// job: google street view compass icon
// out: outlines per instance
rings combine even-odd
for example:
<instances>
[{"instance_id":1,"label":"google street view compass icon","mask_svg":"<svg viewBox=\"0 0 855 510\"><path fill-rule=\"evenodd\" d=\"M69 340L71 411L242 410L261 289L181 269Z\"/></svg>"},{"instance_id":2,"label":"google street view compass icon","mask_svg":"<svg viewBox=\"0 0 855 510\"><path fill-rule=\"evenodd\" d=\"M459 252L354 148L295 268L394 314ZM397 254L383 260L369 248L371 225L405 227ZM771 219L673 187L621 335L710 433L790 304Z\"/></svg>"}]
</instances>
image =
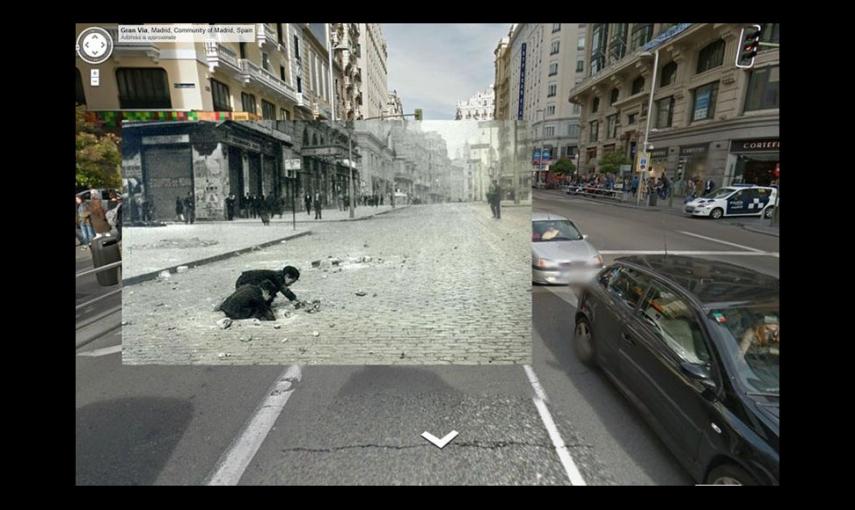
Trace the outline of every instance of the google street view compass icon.
<instances>
[{"instance_id":1,"label":"google street view compass icon","mask_svg":"<svg viewBox=\"0 0 855 510\"><path fill-rule=\"evenodd\" d=\"M105 29L98 27L91 27L82 31L79 35L77 41L76 50L79 57L85 62L93 65L100 64L107 60L112 54L114 44L111 36Z\"/></svg>"}]
</instances>

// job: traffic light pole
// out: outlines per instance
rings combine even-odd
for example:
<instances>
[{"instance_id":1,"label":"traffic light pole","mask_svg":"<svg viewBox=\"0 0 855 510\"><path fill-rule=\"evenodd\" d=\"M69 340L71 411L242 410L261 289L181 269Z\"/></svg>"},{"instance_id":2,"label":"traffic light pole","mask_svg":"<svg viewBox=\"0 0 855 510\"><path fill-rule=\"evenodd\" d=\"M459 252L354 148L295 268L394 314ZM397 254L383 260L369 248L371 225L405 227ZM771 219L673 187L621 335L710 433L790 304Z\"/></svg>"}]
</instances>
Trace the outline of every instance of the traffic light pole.
<instances>
[{"instance_id":1,"label":"traffic light pole","mask_svg":"<svg viewBox=\"0 0 855 510\"><path fill-rule=\"evenodd\" d=\"M654 60L650 92L649 96L645 131L644 142L642 149L642 153L647 153L648 147L650 128L651 117L653 116L652 104L655 91L659 57L659 51L657 48L654 53ZM639 183L637 195L637 205L640 205L641 195L640 191L642 182L642 176L639 174Z\"/></svg>"}]
</instances>

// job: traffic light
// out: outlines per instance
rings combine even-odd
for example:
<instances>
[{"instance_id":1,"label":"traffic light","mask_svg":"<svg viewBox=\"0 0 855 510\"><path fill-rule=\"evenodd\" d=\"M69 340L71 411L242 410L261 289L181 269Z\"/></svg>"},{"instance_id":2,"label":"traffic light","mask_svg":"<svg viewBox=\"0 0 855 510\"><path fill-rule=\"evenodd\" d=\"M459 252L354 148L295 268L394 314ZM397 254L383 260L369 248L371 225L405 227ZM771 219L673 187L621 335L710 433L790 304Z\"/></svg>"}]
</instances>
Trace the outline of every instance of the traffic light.
<instances>
[{"instance_id":1,"label":"traffic light","mask_svg":"<svg viewBox=\"0 0 855 510\"><path fill-rule=\"evenodd\" d=\"M415 119L418 121L422 121L423 119L423 110L421 109L415 109Z\"/></svg>"},{"instance_id":2,"label":"traffic light","mask_svg":"<svg viewBox=\"0 0 855 510\"><path fill-rule=\"evenodd\" d=\"M750 29L743 28L740 35L740 46L737 54L736 67L745 69L753 67L754 61L760 46L760 40L762 33L762 27L759 25L752 25ZM751 60L747 64L743 64L743 62ZM747 36L746 35L746 30L749 30Z\"/></svg>"}]
</instances>

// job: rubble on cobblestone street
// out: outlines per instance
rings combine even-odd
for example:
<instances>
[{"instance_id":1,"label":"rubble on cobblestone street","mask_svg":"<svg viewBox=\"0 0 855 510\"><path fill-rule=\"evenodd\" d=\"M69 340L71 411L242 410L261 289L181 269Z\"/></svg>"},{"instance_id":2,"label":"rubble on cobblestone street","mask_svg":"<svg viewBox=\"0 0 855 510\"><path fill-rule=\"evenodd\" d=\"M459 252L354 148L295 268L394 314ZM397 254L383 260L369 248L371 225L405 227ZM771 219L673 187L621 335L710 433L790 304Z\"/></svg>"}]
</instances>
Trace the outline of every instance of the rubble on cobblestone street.
<instances>
[{"instance_id":1,"label":"rubble on cobblestone street","mask_svg":"<svg viewBox=\"0 0 855 510\"><path fill-rule=\"evenodd\" d=\"M475 204L444 204L401 209L386 216L383 223L330 223L313 227L312 235L237 256L194 267L193 271L171 274L171 290L154 280L141 282L123 291L124 319L132 323L123 328L124 364L172 364L203 363L219 353L231 353L219 362L231 364L488 364L531 363L530 265L526 262L530 255L530 214L527 208L508 209L500 222L489 223L489 209ZM277 294L272 304L275 321L233 321L227 329L221 329L222 312L213 311L215 301L234 292L234 279L247 269L281 269L284 264L296 265L302 277L289 288L299 297L294 303ZM165 324L176 327L166 337ZM252 341L241 342L251 331Z\"/></svg>"}]
</instances>

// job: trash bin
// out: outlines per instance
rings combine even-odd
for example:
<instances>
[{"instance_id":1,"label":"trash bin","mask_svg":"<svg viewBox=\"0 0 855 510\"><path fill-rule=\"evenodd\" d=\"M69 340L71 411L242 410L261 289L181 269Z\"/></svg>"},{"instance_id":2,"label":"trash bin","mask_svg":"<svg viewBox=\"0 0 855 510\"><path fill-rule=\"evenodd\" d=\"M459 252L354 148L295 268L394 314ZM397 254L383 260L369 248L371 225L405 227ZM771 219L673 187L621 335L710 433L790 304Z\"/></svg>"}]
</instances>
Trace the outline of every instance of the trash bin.
<instances>
[{"instance_id":1,"label":"trash bin","mask_svg":"<svg viewBox=\"0 0 855 510\"><path fill-rule=\"evenodd\" d=\"M113 236L102 236L93 240L91 244L91 251L93 260L93 264L95 268L101 267L121 260L121 255L118 238ZM119 283L119 273L120 267L98 272L96 275L98 282L101 286L111 286Z\"/></svg>"},{"instance_id":2,"label":"trash bin","mask_svg":"<svg viewBox=\"0 0 855 510\"><path fill-rule=\"evenodd\" d=\"M657 204L657 191L653 191L649 193L649 206L656 206Z\"/></svg>"}]
</instances>

